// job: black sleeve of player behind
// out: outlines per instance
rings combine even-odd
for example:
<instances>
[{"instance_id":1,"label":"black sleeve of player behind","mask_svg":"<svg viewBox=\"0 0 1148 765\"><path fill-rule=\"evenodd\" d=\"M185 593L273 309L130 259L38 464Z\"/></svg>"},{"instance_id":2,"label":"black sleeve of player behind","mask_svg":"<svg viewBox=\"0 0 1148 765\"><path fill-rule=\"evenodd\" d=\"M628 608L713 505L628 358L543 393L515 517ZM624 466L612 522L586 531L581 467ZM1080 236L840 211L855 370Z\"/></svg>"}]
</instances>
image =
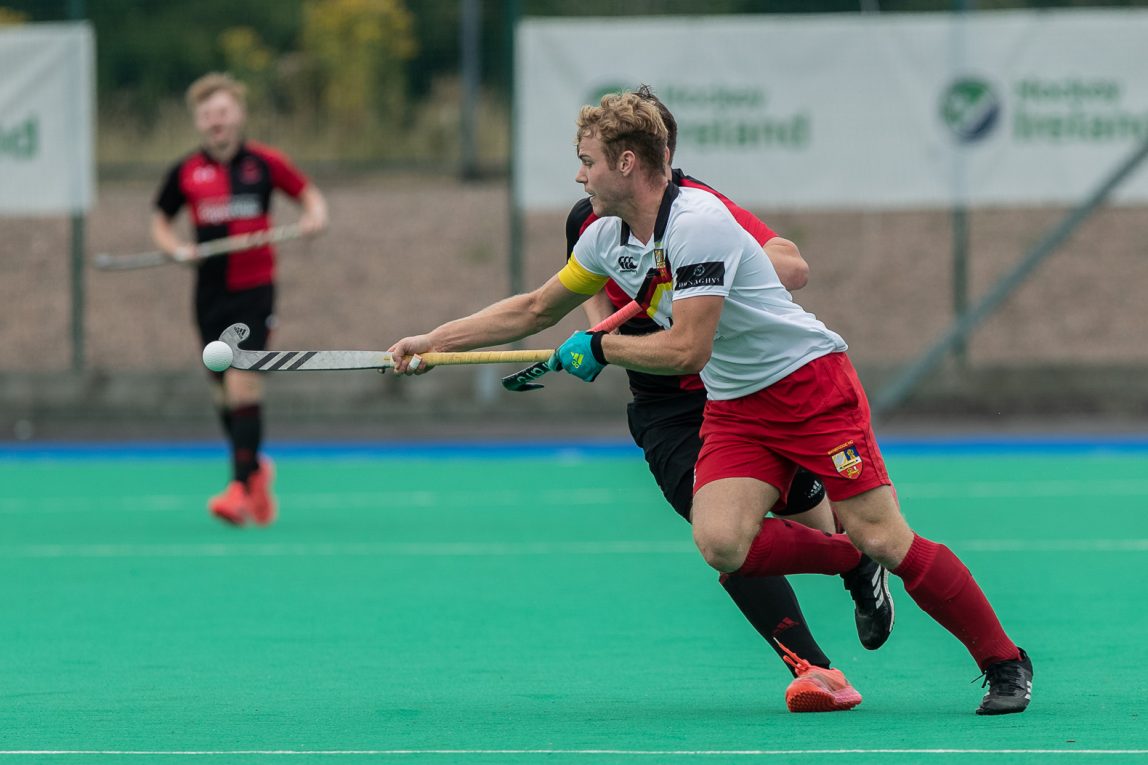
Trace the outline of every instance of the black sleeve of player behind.
<instances>
[{"instance_id":1,"label":"black sleeve of player behind","mask_svg":"<svg viewBox=\"0 0 1148 765\"><path fill-rule=\"evenodd\" d=\"M568 260L576 243L579 239L586 226L586 221L592 216L592 208L589 197L580 200L571 209L566 222L566 235L567 245L564 259Z\"/></svg>"},{"instance_id":2,"label":"black sleeve of player behind","mask_svg":"<svg viewBox=\"0 0 1148 765\"><path fill-rule=\"evenodd\" d=\"M179 183L180 171L184 163L178 162L168 171L155 199L155 207L170 218L177 214L186 201Z\"/></svg>"}]
</instances>

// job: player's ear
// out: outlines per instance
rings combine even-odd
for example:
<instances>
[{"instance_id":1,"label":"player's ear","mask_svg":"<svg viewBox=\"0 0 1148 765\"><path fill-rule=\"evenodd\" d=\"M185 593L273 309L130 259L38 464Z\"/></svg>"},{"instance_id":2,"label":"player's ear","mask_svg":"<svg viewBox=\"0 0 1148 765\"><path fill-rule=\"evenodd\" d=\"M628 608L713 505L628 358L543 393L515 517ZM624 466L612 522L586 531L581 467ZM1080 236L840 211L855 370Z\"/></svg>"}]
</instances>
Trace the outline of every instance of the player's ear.
<instances>
[{"instance_id":1,"label":"player's ear","mask_svg":"<svg viewBox=\"0 0 1148 765\"><path fill-rule=\"evenodd\" d=\"M632 150L624 150L619 157L618 166L618 170L624 175L629 175L634 169L636 162L636 156Z\"/></svg>"}]
</instances>

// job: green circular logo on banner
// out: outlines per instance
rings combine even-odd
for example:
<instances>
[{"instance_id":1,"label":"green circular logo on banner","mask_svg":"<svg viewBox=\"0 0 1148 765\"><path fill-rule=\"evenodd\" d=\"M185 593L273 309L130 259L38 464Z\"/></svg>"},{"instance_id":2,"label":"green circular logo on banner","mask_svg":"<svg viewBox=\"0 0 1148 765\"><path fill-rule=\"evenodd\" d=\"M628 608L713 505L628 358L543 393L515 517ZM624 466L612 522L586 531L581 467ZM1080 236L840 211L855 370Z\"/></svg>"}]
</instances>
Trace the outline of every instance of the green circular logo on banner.
<instances>
[{"instance_id":1,"label":"green circular logo on banner","mask_svg":"<svg viewBox=\"0 0 1148 765\"><path fill-rule=\"evenodd\" d=\"M953 135L962 143L969 143L983 139L990 133L999 120L1002 109L1001 100L991 85L983 80L972 78L964 78L954 82L944 93L941 103L941 118Z\"/></svg>"}]
</instances>

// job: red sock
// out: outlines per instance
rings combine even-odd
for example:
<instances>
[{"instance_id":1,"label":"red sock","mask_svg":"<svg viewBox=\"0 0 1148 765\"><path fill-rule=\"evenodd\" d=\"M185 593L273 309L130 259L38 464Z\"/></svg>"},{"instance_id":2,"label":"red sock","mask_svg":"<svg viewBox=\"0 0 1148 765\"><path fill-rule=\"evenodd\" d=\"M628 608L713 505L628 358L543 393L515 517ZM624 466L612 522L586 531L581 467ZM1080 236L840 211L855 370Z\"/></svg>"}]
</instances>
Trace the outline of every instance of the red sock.
<instances>
[{"instance_id":1,"label":"red sock","mask_svg":"<svg viewBox=\"0 0 1148 765\"><path fill-rule=\"evenodd\" d=\"M1019 659L1019 650L1006 634L989 602L967 568L949 548L916 535L904 559L892 573L902 578L907 592L921 608L962 642L982 669L995 662Z\"/></svg>"},{"instance_id":2,"label":"red sock","mask_svg":"<svg viewBox=\"0 0 1148 765\"><path fill-rule=\"evenodd\" d=\"M759 533L754 540L742 566L736 573L742 576L775 576L804 573L839 574L858 566L860 554L844 534L831 534L809 528L800 524L776 518L765 518Z\"/></svg>"}]
</instances>

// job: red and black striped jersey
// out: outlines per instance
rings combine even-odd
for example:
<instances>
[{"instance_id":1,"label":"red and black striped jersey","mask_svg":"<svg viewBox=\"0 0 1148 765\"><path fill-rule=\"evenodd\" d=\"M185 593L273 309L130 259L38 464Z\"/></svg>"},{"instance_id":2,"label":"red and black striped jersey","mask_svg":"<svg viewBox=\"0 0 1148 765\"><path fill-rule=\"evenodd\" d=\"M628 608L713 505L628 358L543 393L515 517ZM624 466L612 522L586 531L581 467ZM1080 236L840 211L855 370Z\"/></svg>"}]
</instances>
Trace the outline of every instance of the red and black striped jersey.
<instances>
[{"instance_id":1,"label":"red and black striped jersey","mask_svg":"<svg viewBox=\"0 0 1148 765\"><path fill-rule=\"evenodd\" d=\"M234 235L269 230L272 192L277 189L297 199L308 184L307 178L279 151L254 142L244 142L233 159L225 164L219 163L201 149L179 160L168 172L155 198L155 207L170 219L187 205L198 243ZM237 253L204 260L199 267L199 285L231 291L243 290L272 283L275 269L274 248L268 244Z\"/></svg>"},{"instance_id":2,"label":"red and black striped jersey","mask_svg":"<svg viewBox=\"0 0 1148 765\"><path fill-rule=\"evenodd\" d=\"M665 376L627 370L632 393L636 399L665 397L685 391L695 391L705 389L698 375ZM736 221L762 245L778 235L758 218L703 182L684 174L680 169L673 169L672 182L680 187L701 189L712 194L722 201L733 215ZM573 206L566 221L566 259L570 257L575 244L589 225L597 219L597 215L593 212L589 198L583 198ZM658 326L652 319L643 314L622 326L619 331L624 334L643 335L660 330ZM630 303L630 298L612 279L605 284L605 292L616 309Z\"/></svg>"}]
</instances>

